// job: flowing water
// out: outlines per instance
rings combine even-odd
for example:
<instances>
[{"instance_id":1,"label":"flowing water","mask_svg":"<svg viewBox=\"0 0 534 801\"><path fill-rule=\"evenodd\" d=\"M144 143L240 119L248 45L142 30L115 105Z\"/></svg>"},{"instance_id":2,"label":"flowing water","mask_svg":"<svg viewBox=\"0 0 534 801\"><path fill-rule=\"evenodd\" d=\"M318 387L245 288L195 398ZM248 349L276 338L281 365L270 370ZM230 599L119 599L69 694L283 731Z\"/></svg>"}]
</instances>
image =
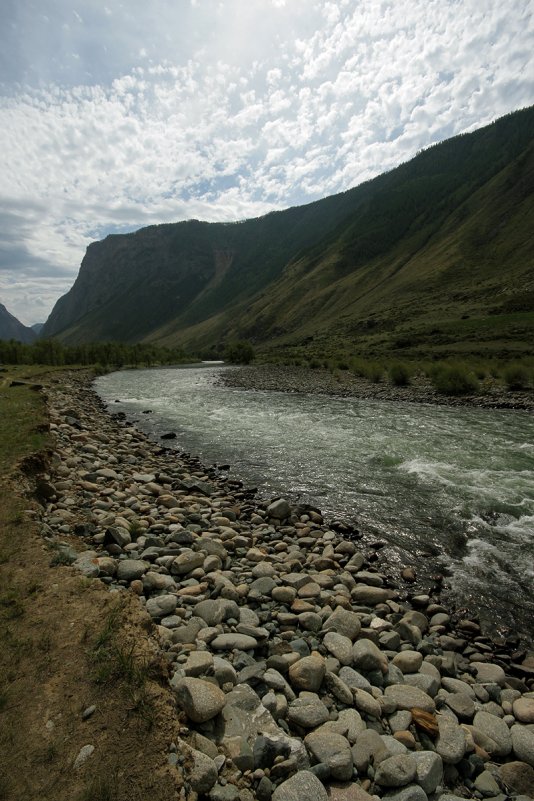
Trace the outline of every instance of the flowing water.
<instances>
[{"instance_id":1,"label":"flowing water","mask_svg":"<svg viewBox=\"0 0 534 801\"><path fill-rule=\"evenodd\" d=\"M455 603L479 612L483 620L497 630L505 626L534 634L534 421L529 413L389 402L299 394L239 390L216 385L217 367L129 370L99 377L95 387L112 411L124 410L139 428L156 438L168 431L175 431L178 439L164 443L198 456L205 463L231 463L232 474L267 497L278 494L318 506L325 514L353 521L361 531L388 541L388 559L413 564L422 572L432 553L431 569L448 570Z\"/></svg>"}]
</instances>

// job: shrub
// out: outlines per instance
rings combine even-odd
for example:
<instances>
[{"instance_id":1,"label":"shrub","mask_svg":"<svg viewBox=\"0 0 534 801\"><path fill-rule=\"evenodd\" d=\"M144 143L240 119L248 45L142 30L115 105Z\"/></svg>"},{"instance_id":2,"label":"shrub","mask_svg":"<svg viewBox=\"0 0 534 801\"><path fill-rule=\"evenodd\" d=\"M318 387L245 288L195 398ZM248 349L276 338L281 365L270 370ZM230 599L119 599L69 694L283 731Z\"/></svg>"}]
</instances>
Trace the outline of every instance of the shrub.
<instances>
[{"instance_id":1,"label":"shrub","mask_svg":"<svg viewBox=\"0 0 534 801\"><path fill-rule=\"evenodd\" d=\"M372 361L368 361L359 357L355 357L351 363L351 371L357 376L365 378L375 383L379 383L382 379L384 370L382 365L377 362Z\"/></svg>"},{"instance_id":2,"label":"shrub","mask_svg":"<svg viewBox=\"0 0 534 801\"><path fill-rule=\"evenodd\" d=\"M526 368L519 364L513 364L505 369L503 376L508 389L511 391L526 390L529 386L529 374Z\"/></svg>"},{"instance_id":3,"label":"shrub","mask_svg":"<svg viewBox=\"0 0 534 801\"><path fill-rule=\"evenodd\" d=\"M410 369L406 364L400 363L393 363L389 369L389 376L392 383L397 386L406 386L410 384L411 378L411 373Z\"/></svg>"},{"instance_id":4,"label":"shrub","mask_svg":"<svg viewBox=\"0 0 534 801\"><path fill-rule=\"evenodd\" d=\"M249 364L255 359L255 352L251 343L247 341L241 340L229 343L226 348L224 354L225 361L237 364Z\"/></svg>"},{"instance_id":5,"label":"shrub","mask_svg":"<svg viewBox=\"0 0 534 801\"><path fill-rule=\"evenodd\" d=\"M472 393L479 390L479 385L475 376L463 365L440 365L435 368L431 377L433 386L439 393L450 395L459 395Z\"/></svg>"}]
</instances>

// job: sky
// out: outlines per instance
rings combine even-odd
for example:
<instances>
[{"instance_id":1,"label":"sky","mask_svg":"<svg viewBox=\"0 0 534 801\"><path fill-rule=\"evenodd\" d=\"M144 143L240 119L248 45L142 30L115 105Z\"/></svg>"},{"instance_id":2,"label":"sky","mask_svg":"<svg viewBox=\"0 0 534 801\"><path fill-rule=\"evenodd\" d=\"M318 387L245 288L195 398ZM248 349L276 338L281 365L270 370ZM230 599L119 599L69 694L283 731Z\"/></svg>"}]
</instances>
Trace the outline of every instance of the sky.
<instances>
[{"instance_id":1,"label":"sky","mask_svg":"<svg viewBox=\"0 0 534 801\"><path fill-rule=\"evenodd\" d=\"M131 231L150 224L192 219L233 221L308 202L348 189L397 165L433 143L475 129L507 113L534 103L534 0L200 0L34 0L0 0L0 301L26 325L44 321L58 298L72 286L88 244L111 233Z\"/></svg>"}]
</instances>

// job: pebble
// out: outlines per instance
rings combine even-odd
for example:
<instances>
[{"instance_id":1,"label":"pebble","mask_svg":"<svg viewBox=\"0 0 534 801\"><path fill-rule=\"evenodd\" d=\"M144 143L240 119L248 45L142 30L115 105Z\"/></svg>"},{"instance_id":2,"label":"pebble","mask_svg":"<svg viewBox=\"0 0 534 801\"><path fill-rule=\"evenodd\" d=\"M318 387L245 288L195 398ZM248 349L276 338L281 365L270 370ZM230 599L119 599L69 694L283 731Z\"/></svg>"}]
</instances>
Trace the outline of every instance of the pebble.
<instances>
[{"instance_id":1,"label":"pebble","mask_svg":"<svg viewBox=\"0 0 534 801\"><path fill-rule=\"evenodd\" d=\"M51 386L48 401L56 444L50 485L62 493L49 495L43 517L43 534L60 549L70 531L76 536L73 566L89 577L101 577L112 592L134 592L145 609L167 663L183 736L171 755L180 770L180 755L188 754L186 777L192 792L215 801L364 801L426 801L430 797L453 801L459 797L502 798L498 782L527 797L534 780L534 708L532 655L506 657L499 645L499 665L492 659L492 644L474 620L458 619L441 605L435 586L411 591L418 576L412 568L404 572L405 582L393 580L388 565L381 566L382 544L338 534L317 510L295 506L282 497L263 504L225 475L175 451L162 452L126 422L113 420L79 377L73 374L61 384ZM76 768L93 752L87 745L76 758Z\"/></svg>"},{"instance_id":2,"label":"pebble","mask_svg":"<svg viewBox=\"0 0 534 801\"><path fill-rule=\"evenodd\" d=\"M95 750L95 746L88 744L81 748L74 762L73 766L75 770L83 766L87 759L92 755Z\"/></svg>"}]
</instances>

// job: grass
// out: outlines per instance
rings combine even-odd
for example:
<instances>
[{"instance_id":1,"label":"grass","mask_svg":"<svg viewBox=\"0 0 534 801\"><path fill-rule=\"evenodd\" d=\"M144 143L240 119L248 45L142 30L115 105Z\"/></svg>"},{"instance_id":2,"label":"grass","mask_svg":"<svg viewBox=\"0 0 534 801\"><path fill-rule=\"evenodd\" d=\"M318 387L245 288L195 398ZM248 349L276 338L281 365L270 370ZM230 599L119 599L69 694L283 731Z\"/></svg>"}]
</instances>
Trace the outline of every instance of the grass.
<instances>
[{"instance_id":1,"label":"grass","mask_svg":"<svg viewBox=\"0 0 534 801\"><path fill-rule=\"evenodd\" d=\"M128 711L135 714L144 721L148 728L154 724L155 712L151 695L147 685L148 679L155 675L155 665L149 662L138 653L135 643L131 644L124 642L121 637L121 623L124 612L124 603L120 600L111 610L105 619L104 624L94 641L88 656L92 667L92 679L97 685L119 684L126 700Z\"/></svg>"},{"instance_id":2,"label":"grass","mask_svg":"<svg viewBox=\"0 0 534 801\"><path fill-rule=\"evenodd\" d=\"M83 790L79 797L80 801L114 801L117 796L117 784L115 776L105 776L99 775L91 778L89 784Z\"/></svg>"},{"instance_id":3,"label":"grass","mask_svg":"<svg viewBox=\"0 0 534 801\"><path fill-rule=\"evenodd\" d=\"M33 377L33 368L28 376L29 367L26 372L19 369L10 370L7 374L1 374L0 395L0 475L10 472L21 459L36 451L42 450L48 442L48 433L40 426L47 427L44 403L39 393L32 389L30 385L10 386L10 380L22 380ZM11 508L11 518L15 513L15 509Z\"/></svg>"}]
</instances>

